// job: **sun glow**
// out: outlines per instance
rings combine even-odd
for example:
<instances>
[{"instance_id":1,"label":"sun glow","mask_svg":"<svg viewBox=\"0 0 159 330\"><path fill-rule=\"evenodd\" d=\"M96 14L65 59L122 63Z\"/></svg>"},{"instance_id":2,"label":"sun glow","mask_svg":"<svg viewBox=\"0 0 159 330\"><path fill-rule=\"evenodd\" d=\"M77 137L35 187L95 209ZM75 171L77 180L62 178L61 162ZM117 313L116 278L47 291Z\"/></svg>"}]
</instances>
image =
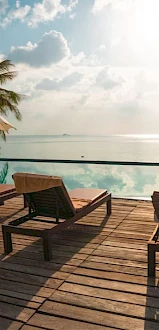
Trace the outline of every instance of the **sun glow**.
<instances>
[{"instance_id":1,"label":"sun glow","mask_svg":"<svg viewBox=\"0 0 159 330\"><path fill-rule=\"evenodd\" d=\"M150 61L158 57L159 45L159 0L138 0L135 7L131 14L131 17L129 21L128 32L129 37L129 41L134 52L140 59L144 62L148 60Z\"/></svg>"}]
</instances>

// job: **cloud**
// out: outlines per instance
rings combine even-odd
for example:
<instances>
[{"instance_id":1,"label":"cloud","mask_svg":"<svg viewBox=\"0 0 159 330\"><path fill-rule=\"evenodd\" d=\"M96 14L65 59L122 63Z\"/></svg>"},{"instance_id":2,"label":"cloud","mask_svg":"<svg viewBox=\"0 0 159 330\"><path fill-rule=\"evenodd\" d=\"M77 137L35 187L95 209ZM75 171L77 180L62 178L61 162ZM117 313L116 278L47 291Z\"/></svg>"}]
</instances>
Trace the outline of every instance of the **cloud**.
<instances>
[{"instance_id":1,"label":"cloud","mask_svg":"<svg viewBox=\"0 0 159 330\"><path fill-rule=\"evenodd\" d=\"M102 11L104 9L108 7L110 7L115 10L116 9L123 10L127 10L131 8L134 4L136 0L135 1L133 0L95 0L94 3L94 5L92 9L92 12L95 14Z\"/></svg>"},{"instance_id":2,"label":"cloud","mask_svg":"<svg viewBox=\"0 0 159 330\"><path fill-rule=\"evenodd\" d=\"M74 13L69 16L71 20L72 18L72 20L76 17L76 13Z\"/></svg>"},{"instance_id":3,"label":"cloud","mask_svg":"<svg viewBox=\"0 0 159 330\"><path fill-rule=\"evenodd\" d=\"M20 2L16 2L16 9L14 10L9 11L8 16L3 19L0 25L4 28L8 25L14 20L18 20L18 19L23 22L25 18L28 14L30 12L31 8L30 6L26 5L24 7L20 7Z\"/></svg>"},{"instance_id":4,"label":"cloud","mask_svg":"<svg viewBox=\"0 0 159 330\"><path fill-rule=\"evenodd\" d=\"M47 66L58 62L68 55L69 55L69 50L66 39L63 37L62 33L52 30L49 32L44 34L41 40L33 45L31 42L28 42L26 46L24 46L12 47L10 53L9 52L9 57L12 61L21 63L25 63L30 65L34 67Z\"/></svg>"},{"instance_id":5,"label":"cloud","mask_svg":"<svg viewBox=\"0 0 159 330\"><path fill-rule=\"evenodd\" d=\"M20 0L16 0L16 8L19 8L20 6Z\"/></svg>"},{"instance_id":6,"label":"cloud","mask_svg":"<svg viewBox=\"0 0 159 330\"><path fill-rule=\"evenodd\" d=\"M67 11L72 11L73 8L78 4L78 0L70 0L68 6L66 8Z\"/></svg>"},{"instance_id":7,"label":"cloud","mask_svg":"<svg viewBox=\"0 0 159 330\"><path fill-rule=\"evenodd\" d=\"M107 90L112 89L115 87L119 86L123 84L124 80L123 78L114 73L113 72L109 67L105 67L107 68L102 69L98 74L96 78L96 85L102 87Z\"/></svg>"},{"instance_id":8,"label":"cloud","mask_svg":"<svg viewBox=\"0 0 159 330\"><path fill-rule=\"evenodd\" d=\"M8 7L8 1L6 0L0 0L0 14L4 14L6 10Z\"/></svg>"},{"instance_id":9,"label":"cloud","mask_svg":"<svg viewBox=\"0 0 159 330\"><path fill-rule=\"evenodd\" d=\"M65 11L65 10L64 6L61 5L61 1L59 0L53 0L55 1L49 0L43 0L40 4L40 2L34 4L31 15L27 24L34 27L38 25L39 22L48 21L52 20L56 17L58 13L64 13Z\"/></svg>"},{"instance_id":10,"label":"cloud","mask_svg":"<svg viewBox=\"0 0 159 330\"><path fill-rule=\"evenodd\" d=\"M45 22L54 20L55 17L59 14L64 14L64 13L72 11L73 8L78 4L78 0L70 0L68 4L68 6L64 5L61 4L61 0L44 0L41 2L35 3L28 21L28 25L34 27L35 27L41 22Z\"/></svg>"},{"instance_id":11,"label":"cloud","mask_svg":"<svg viewBox=\"0 0 159 330\"><path fill-rule=\"evenodd\" d=\"M61 0L45 0L33 4L33 7L31 7L31 3L22 7L20 4L20 0L16 0L15 3L14 8L16 9L9 10L5 16L0 24L3 28L4 28L10 24L13 20L18 20L18 19L23 22L25 21L28 25L29 26L33 27L37 27L39 23L48 22L48 21L52 21L56 18L55 17L61 14L70 13L75 7L78 3L78 0L69 0L68 4L67 5L63 5L61 4ZM3 16L4 15L8 6L8 4L7 0L0 0L0 12ZM69 16L72 20L74 18L76 14L75 13Z\"/></svg>"},{"instance_id":12,"label":"cloud","mask_svg":"<svg viewBox=\"0 0 159 330\"><path fill-rule=\"evenodd\" d=\"M152 173L144 173L140 168L136 168L136 170L134 172L133 178L133 182L134 184L133 189L138 192L143 193L144 191L145 186L149 184L154 185L156 182L156 174Z\"/></svg>"},{"instance_id":13,"label":"cloud","mask_svg":"<svg viewBox=\"0 0 159 330\"><path fill-rule=\"evenodd\" d=\"M78 72L74 72L66 76L62 79L60 80L56 80L58 79L52 80L47 78L42 80L39 84L38 83L36 87L37 89L50 90L59 90L68 88L73 86L80 81L80 80L82 76L83 75Z\"/></svg>"},{"instance_id":14,"label":"cloud","mask_svg":"<svg viewBox=\"0 0 159 330\"><path fill-rule=\"evenodd\" d=\"M0 61L3 61L5 57L4 54L3 55L0 51Z\"/></svg>"}]
</instances>

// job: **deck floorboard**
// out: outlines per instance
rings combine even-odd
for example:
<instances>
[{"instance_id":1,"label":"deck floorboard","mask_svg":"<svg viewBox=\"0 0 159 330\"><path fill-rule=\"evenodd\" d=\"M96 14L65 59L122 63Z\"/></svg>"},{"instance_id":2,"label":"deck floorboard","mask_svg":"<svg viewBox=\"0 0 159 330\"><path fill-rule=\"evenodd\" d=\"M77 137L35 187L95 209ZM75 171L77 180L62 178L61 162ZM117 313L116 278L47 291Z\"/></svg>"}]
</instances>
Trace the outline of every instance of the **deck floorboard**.
<instances>
[{"instance_id":1,"label":"deck floorboard","mask_svg":"<svg viewBox=\"0 0 159 330\"><path fill-rule=\"evenodd\" d=\"M112 199L112 213L109 218L105 218L105 205L100 207L68 228L52 236L52 247L53 257L50 262L44 261L42 243L40 239L32 237L13 234L13 251L8 255L4 254L2 232L0 230L0 330L44 330L48 329L53 330L116 330L159 330L159 253L157 257L156 278L147 278L147 242L156 225L151 201ZM27 213L23 208L23 200L21 196L8 200L0 208L0 225ZM30 221L27 225L37 228L49 228L50 223Z\"/></svg>"}]
</instances>

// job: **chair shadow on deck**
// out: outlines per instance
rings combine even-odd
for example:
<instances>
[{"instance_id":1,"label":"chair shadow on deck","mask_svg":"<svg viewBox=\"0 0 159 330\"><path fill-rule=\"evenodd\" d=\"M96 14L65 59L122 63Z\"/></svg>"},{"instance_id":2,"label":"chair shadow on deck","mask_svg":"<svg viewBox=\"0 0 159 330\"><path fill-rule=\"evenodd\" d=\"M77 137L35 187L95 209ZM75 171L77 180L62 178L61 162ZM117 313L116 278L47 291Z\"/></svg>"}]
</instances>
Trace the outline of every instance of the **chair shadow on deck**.
<instances>
[{"instance_id":1,"label":"chair shadow on deck","mask_svg":"<svg viewBox=\"0 0 159 330\"><path fill-rule=\"evenodd\" d=\"M13 235L13 252L7 255L2 252L0 259L0 307L1 311L0 320L0 325L3 320L3 330L8 329L16 321L26 324L35 312L35 309L41 305L45 299L49 298L52 294L74 271L91 254L93 250L106 236L100 237L102 232L106 225L109 217L104 215L105 208L100 207L100 213L98 209L94 211L81 220L79 220L68 228L58 233L52 235L52 246L53 256L51 261L44 261L43 248L41 239L17 235ZM7 220L12 216L18 217L18 213L23 209L19 208L19 211L12 210L11 215L0 218L0 223ZM25 308L27 312L22 314ZM2 245L0 250L3 251ZM91 223L92 217L94 217ZM1 242L2 244L2 235Z\"/></svg>"},{"instance_id":2,"label":"chair shadow on deck","mask_svg":"<svg viewBox=\"0 0 159 330\"><path fill-rule=\"evenodd\" d=\"M144 330L151 330L149 321L154 321L154 325L153 330L158 330L159 328L159 280L154 277L148 277L147 280L147 292L146 296L145 313L145 319ZM152 325L151 326L152 328Z\"/></svg>"}]
</instances>

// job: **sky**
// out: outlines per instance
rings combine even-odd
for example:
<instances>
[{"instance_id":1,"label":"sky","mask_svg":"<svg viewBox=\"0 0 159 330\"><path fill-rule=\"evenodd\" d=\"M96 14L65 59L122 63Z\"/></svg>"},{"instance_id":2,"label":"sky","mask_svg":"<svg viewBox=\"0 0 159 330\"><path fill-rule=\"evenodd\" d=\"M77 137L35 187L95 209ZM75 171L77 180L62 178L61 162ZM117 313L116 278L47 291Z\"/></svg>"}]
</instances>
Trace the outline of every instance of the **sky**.
<instances>
[{"instance_id":1,"label":"sky","mask_svg":"<svg viewBox=\"0 0 159 330\"><path fill-rule=\"evenodd\" d=\"M62 134L101 135L124 134L159 134L159 0L152 0L31 0L0 0L0 60L9 59L15 64L15 68L18 73L17 77L12 82L7 83L4 87L25 95L24 99L18 107L22 115L22 122L18 122L10 113L8 118L16 127L17 131L12 130L11 134Z\"/></svg>"}]
</instances>

